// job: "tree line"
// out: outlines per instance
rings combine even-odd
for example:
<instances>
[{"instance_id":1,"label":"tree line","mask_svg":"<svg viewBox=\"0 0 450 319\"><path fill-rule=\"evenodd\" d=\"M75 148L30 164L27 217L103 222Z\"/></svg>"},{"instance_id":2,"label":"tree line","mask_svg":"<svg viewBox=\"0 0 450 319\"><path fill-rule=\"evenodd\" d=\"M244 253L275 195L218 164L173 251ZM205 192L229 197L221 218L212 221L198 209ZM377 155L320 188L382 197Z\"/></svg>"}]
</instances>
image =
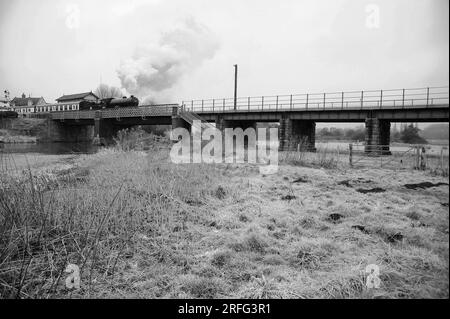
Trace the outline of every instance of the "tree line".
<instances>
[{"instance_id":1,"label":"tree line","mask_svg":"<svg viewBox=\"0 0 450 319\"><path fill-rule=\"evenodd\" d=\"M316 132L316 138L319 140L337 140L360 141L365 141L365 126L359 126L355 128L346 128L326 127L322 128ZM398 130L395 124L391 129L391 142L400 142L410 144L425 144L429 143L420 135L420 129L416 126L418 125L403 123Z\"/></svg>"}]
</instances>

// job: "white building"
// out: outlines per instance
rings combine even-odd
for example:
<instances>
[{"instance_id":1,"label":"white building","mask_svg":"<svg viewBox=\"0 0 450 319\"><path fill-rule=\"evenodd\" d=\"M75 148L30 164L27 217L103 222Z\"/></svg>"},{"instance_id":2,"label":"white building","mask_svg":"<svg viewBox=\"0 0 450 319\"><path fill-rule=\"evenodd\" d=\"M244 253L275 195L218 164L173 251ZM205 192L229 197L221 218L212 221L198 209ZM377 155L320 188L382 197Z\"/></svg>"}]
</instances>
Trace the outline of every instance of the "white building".
<instances>
[{"instance_id":1,"label":"white building","mask_svg":"<svg viewBox=\"0 0 450 319\"><path fill-rule=\"evenodd\" d=\"M46 104L46 103L43 97L26 97L25 94L22 94L22 97L15 97L10 103L11 108L18 113L21 114L25 115L31 113L35 113L36 109L37 106L41 105Z\"/></svg>"},{"instance_id":2,"label":"white building","mask_svg":"<svg viewBox=\"0 0 450 319\"><path fill-rule=\"evenodd\" d=\"M66 111L72 111L79 110L79 103L82 101L96 101L99 99L94 93L90 92L84 92L86 93L81 93L66 95L64 95L56 99L57 103L40 105L36 107L36 112L45 112Z\"/></svg>"}]
</instances>

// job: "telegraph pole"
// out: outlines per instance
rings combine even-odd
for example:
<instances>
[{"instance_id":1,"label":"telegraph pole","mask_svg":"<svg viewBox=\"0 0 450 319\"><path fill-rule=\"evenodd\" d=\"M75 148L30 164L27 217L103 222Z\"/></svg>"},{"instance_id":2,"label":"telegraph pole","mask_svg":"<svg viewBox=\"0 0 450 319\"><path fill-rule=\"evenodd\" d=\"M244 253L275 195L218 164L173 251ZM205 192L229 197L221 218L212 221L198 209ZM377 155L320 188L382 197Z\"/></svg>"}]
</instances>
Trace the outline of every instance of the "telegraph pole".
<instances>
[{"instance_id":1,"label":"telegraph pole","mask_svg":"<svg viewBox=\"0 0 450 319\"><path fill-rule=\"evenodd\" d=\"M235 74L234 87L234 110L238 109L237 108L237 73L238 67L236 63L234 66L235 70Z\"/></svg>"}]
</instances>

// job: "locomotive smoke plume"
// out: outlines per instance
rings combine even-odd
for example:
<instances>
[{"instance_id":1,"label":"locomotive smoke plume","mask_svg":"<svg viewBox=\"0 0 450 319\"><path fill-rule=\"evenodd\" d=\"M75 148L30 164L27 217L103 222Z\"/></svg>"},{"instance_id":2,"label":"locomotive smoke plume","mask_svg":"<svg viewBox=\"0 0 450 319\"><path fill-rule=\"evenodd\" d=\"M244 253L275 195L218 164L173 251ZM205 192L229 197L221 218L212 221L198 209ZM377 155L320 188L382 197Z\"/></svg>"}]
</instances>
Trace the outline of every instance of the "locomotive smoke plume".
<instances>
[{"instance_id":1,"label":"locomotive smoke plume","mask_svg":"<svg viewBox=\"0 0 450 319\"><path fill-rule=\"evenodd\" d=\"M122 85L129 93L137 96L143 98L144 103L159 102L165 97L169 97L175 86L180 80L183 75L187 75L196 68L200 66L202 62L213 57L219 46L215 36L211 33L209 29L195 21L192 18L185 21L182 26L162 35L157 45L152 44L147 46L138 47L131 58L123 61L117 71L117 73Z\"/></svg>"}]
</instances>

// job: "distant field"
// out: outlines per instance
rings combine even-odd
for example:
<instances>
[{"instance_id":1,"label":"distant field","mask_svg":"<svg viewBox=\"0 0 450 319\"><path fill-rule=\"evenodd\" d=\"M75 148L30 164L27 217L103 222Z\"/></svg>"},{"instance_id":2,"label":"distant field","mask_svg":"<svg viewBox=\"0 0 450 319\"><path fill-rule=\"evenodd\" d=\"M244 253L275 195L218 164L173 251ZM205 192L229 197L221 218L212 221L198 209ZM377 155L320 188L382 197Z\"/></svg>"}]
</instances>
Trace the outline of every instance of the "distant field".
<instances>
[{"instance_id":1,"label":"distant field","mask_svg":"<svg viewBox=\"0 0 450 319\"><path fill-rule=\"evenodd\" d=\"M436 139L430 139L426 140L428 141L430 145L438 145L447 146L448 148L449 144L449 140L440 139L442 140Z\"/></svg>"},{"instance_id":2,"label":"distant field","mask_svg":"<svg viewBox=\"0 0 450 319\"><path fill-rule=\"evenodd\" d=\"M358 145L362 148L364 144L360 141L359 143L350 141L328 141L324 142L320 141L316 141L316 147L321 148L332 150L336 150L338 149L342 151L348 151L350 142L354 145ZM435 155L441 154L440 153L443 148L444 153L448 155L449 149L449 141L443 140L438 140L432 143L431 142L425 146L427 153ZM390 150L394 152L402 152L408 150L412 145L400 143L391 143Z\"/></svg>"}]
</instances>

